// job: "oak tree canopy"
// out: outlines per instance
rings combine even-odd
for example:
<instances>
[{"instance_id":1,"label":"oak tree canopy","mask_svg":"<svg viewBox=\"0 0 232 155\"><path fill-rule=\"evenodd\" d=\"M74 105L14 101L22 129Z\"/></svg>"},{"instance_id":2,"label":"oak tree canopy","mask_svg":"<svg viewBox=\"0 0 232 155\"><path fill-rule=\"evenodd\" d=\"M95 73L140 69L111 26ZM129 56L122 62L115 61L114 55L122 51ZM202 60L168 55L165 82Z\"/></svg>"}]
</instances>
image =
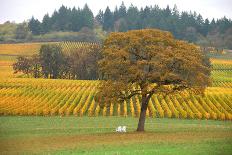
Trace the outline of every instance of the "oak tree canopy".
<instances>
[{"instance_id":1,"label":"oak tree canopy","mask_svg":"<svg viewBox=\"0 0 232 155\"><path fill-rule=\"evenodd\" d=\"M145 118L149 100L153 94L168 94L177 92L188 89L187 90L195 93L204 92L204 90L210 83L210 61L196 45L188 43L187 42L174 39L173 35L169 32L156 29L145 29L141 30L134 30L126 32L119 32L111 33L105 41L102 51L102 59L98 62L100 71L104 79L99 87L98 96L102 96L108 102L98 102L103 104L112 103L119 103L130 98L135 95L141 95L141 111L137 131L144 131ZM98 100L100 97L96 97Z\"/></svg>"}]
</instances>

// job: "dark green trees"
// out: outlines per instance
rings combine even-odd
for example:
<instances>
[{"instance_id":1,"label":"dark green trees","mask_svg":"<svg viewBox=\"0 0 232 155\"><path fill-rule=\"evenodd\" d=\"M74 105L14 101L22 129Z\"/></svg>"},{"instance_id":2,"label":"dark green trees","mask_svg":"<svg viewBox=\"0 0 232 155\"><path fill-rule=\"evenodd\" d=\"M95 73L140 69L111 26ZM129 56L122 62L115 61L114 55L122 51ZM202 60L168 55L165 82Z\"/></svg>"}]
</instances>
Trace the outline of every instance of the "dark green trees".
<instances>
[{"instance_id":1,"label":"dark green trees","mask_svg":"<svg viewBox=\"0 0 232 155\"><path fill-rule=\"evenodd\" d=\"M46 14L43 18L43 19L41 23L38 19L34 19L34 17L32 17L29 21L29 28L32 33L32 34L37 35L54 31L72 31L77 32L82 29L80 28L87 27L93 30L94 21L94 17L92 12L89 8L87 4L86 4L83 9L78 8L77 10L74 6L73 10L62 5L57 12L56 9L50 18L48 14Z\"/></svg>"},{"instance_id":2,"label":"dark green trees","mask_svg":"<svg viewBox=\"0 0 232 155\"><path fill-rule=\"evenodd\" d=\"M42 69L42 71L46 78L52 78L57 79L60 74L62 67L63 62L64 60L64 56L63 58L61 47L56 45L42 45L40 51L40 57Z\"/></svg>"},{"instance_id":3,"label":"dark green trees","mask_svg":"<svg viewBox=\"0 0 232 155\"><path fill-rule=\"evenodd\" d=\"M172 32L176 38L184 40L191 42L197 43L203 46L216 46L220 48L226 48L231 47L231 41L227 39L230 38L232 26L232 22L231 19L224 18L210 21L207 19L203 19L202 15L195 12L180 12L175 5L173 9L168 6L165 8L161 8L157 5L151 6L147 6L143 8L138 8L132 5L128 9L123 2L120 6L115 8L112 12L109 7L102 11L100 10L98 14L94 17L92 12L87 4L82 8L72 8L72 9L62 6L50 16L46 14L41 22L36 19L32 18L29 22L29 28L33 35L37 35L55 31L71 31L78 32L82 29L87 27L87 28L92 30L96 28L97 29L102 27L104 31L110 32L114 31L119 32L125 32L129 30L140 29L153 28L157 28L163 30Z\"/></svg>"},{"instance_id":4,"label":"dark green trees","mask_svg":"<svg viewBox=\"0 0 232 155\"><path fill-rule=\"evenodd\" d=\"M25 74L29 77L30 75L35 78L37 78L41 76L41 69L40 60L38 56L39 55L33 55L32 57L28 57L20 56L17 58L17 62L13 64L14 73L16 73L21 72Z\"/></svg>"},{"instance_id":5,"label":"dark green trees","mask_svg":"<svg viewBox=\"0 0 232 155\"><path fill-rule=\"evenodd\" d=\"M83 80L98 79L98 69L97 62L100 57L100 45L91 45L91 44L81 47L76 48L74 47L69 49L64 52L60 46L56 44L46 44L41 46L39 55L34 55L31 57L27 57L21 56L17 58L17 62L13 64L13 68L15 73L20 72L28 76L37 78L40 77L56 79L58 78L63 79L81 79Z\"/></svg>"},{"instance_id":6,"label":"dark green trees","mask_svg":"<svg viewBox=\"0 0 232 155\"><path fill-rule=\"evenodd\" d=\"M48 33L51 28L51 23L49 22L51 22L50 18L48 14L46 14L43 18L41 26L42 28L42 33Z\"/></svg>"},{"instance_id":7,"label":"dark green trees","mask_svg":"<svg viewBox=\"0 0 232 155\"><path fill-rule=\"evenodd\" d=\"M104 14L102 10L99 10L99 11L95 18L98 22L99 24L103 25L103 20Z\"/></svg>"},{"instance_id":8,"label":"dark green trees","mask_svg":"<svg viewBox=\"0 0 232 155\"><path fill-rule=\"evenodd\" d=\"M206 39L211 40L210 36L212 35L213 37L218 38L219 34L227 35L227 33L230 33L232 28L232 22L230 19L224 18L215 21L214 18L211 22L207 19L203 19L203 17L195 12L179 12L176 5L174 8L167 7L163 9L156 5L154 6L146 6L145 8L141 8L140 10L132 5L127 9L123 2L120 7L116 7L114 11L112 11L107 7L103 15L103 20L102 24L103 26L103 30L108 31L114 31L118 32L132 30L136 29L155 28L172 32L176 38L186 40L192 42L200 42L202 38ZM223 37L219 37L220 40L224 40ZM97 20L100 16L100 13L97 17ZM227 42L226 41L221 42Z\"/></svg>"},{"instance_id":9,"label":"dark green trees","mask_svg":"<svg viewBox=\"0 0 232 155\"><path fill-rule=\"evenodd\" d=\"M104 13L103 20L103 30L108 31L113 30L114 21L113 16L113 14L109 8L110 7L107 7Z\"/></svg>"},{"instance_id":10,"label":"dark green trees","mask_svg":"<svg viewBox=\"0 0 232 155\"><path fill-rule=\"evenodd\" d=\"M70 10L66 7L62 5L58 11L57 18L57 20L55 20L54 25L58 31L64 31L69 29L71 24L70 21Z\"/></svg>"},{"instance_id":11,"label":"dark green trees","mask_svg":"<svg viewBox=\"0 0 232 155\"><path fill-rule=\"evenodd\" d=\"M92 12L89 8L87 4L86 3L83 9L81 15L82 15L82 19L83 20L79 21L81 25L82 23L81 27L87 27L91 29L93 29L94 19L93 13Z\"/></svg>"},{"instance_id":12,"label":"dark green trees","mask_svg":"<svg viewBox=\"0 0 232 155\"><path fill-rule=\"evenodd\" d=\"M71 15L71 31L77 32L78 31L81 29L81 24L80 23L82 16L81 17L81 12L80 8L76 9L75 6L72 10Z\"/></svg>"},{"instance_id":13,"label":"dark green trees","mask_svg":"<svg viewBox=\"0 0 232 155\"><path fill-rule=\"evenodd\" d=\"M140 16L138 8L132 5L128 8L127 14L126 21L127 19L128 30L138 29L139 28L138 23L139 25L139 14Z\"/></svg>"},{"instance_id":14,"label":"dark green trees","mask_svg":"<svg viewBox=\"0 0 232 155\"><path fill-rule=\"evenodd\" d=\"M29 29L31 30L32 34L37 35L41 34L42 30L41 28L41 24L39 20L38 19L34 19L34 17L32 17L29 22L28 25Z\"/></svg>"}]
</instances>

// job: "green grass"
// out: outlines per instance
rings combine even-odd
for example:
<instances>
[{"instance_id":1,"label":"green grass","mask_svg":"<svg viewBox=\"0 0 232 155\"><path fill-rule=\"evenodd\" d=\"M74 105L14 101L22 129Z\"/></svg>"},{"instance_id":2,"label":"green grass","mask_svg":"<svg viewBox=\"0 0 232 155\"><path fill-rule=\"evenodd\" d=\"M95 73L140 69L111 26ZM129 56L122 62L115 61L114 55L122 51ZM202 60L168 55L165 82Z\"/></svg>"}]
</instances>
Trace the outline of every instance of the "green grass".
<instances>
[{"instance_id":1,"label":"green grass","mask_svg":"<svg viewBox=\"0 0 232 155\"><path fill-rule=\"evenodd\" d=\"M136 129L138 118L124 117L57 117L15 116L4 116L0 118L0 154L20 154L24 153L29 154L33 153L44 154L232 154L232 125L231 121L196 120L166 119L148 118L146 122L146 133L138 133L134 132ZM115 128L120 125L126 125L129 132L120 134L115 132Z\"/></svg>"},{"instance_id":2,"label":"green grass","mask_svg":"<svg viewBox=\"0 0 232 155\"><path fill-rule=\"evenodd\" d=\"M65 150L53 152L51 152L58 155L69 154L86 154L90 155L115 154L125 154L142 155L140 154L147 155L152 155L156 154L161 155L194 155L198 154L201 155L205 154L205 155L209 154L214 155L212 154L225 155L230 155L232 151L231 143L231 139L227 141L210 141L195 143L182 143L178 144L162 143L161 144L157 143L149 143L137 144L127 145L116 147L115 146L99 147L95 150L76 149L70 150Z\"/></svg>"}]
</instances>

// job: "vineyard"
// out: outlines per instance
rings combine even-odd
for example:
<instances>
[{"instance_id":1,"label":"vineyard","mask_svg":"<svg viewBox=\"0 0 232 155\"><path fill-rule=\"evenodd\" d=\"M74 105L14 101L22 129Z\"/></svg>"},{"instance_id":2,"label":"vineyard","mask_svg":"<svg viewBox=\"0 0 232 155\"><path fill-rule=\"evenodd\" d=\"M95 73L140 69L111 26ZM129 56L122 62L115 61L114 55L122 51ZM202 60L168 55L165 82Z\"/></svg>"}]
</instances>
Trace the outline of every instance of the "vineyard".
<instances>
[{"instance_id":1,"label":"vineyard","mask_svg":"<svg viewBox=\"0 0 232 155\"><path fill-rule=\"evenodd\" d=\"M0 155L42 154L57 155L164 155L232 155L232 11L228 9L232 1L226 0L185 1L181 0L171 1L153 0L143 1L114 1L101 1L97 2L88 0L74 1L48 1L42 0L38 2L26 0L15 1L1 0L0 11L4 15L0 20ZM202 10L206 11L201 15Z\"/></svg>"},{"instance_id":2,"label":"vineyard","mask_svg":"<svg viewBox=\"0 0 232 155\"><path fill-rule=\"evenodd\" d=\"M120 104L111 102L109 107L100 107L99 103L95 102L94 97L99 81L86 81L41 79L23 78L14 78L1 75L2 79L0 81L0 115L31 115L54 116L54 115L67 116L71 115L78 116L109 116L138 117L140 113L140 106L141 96L136 96ZM211 59L213 69L211 74L213 81L212 87L207 88L204 96L190 94L187 91L181 94L169 95L170 96L153 95L148 105L148 109L146 113L147 117L156 117L161 118L165 117L170 118L197 119L230 120L232 120L232 60L228 59L219 59L213 58ZM16 55L31 55L39 52L39 43L32 43L31 48L33 52L29 53L30 44L24 45L17 45L17 49L14 45L0 46L0 53L3 55L7 54ZM74 48L95 46L97 44L81 43L59 43L66 52ZM6 65L10 69L10 64L4 62L12 62L9 60L4 60L0 59L0 65Z\"/></svg>"},{"instance_id":3,"label":"vineyard","mask_svg":"<svg viewBox=\"0 0 232 155\"><path fill-rule=\"evenodd\" d=\"M47 43L28 43L10 44L0 44L0 56L18 56L22 55L27 56L35 54L38 54L40 49L41 45L46 44L57 44L61 46L64 51L68 51L71 49L73 49L83 47L95 46L99 44L95 43L91 43L81 42L49 42Z\"/></svg>"},{"instance_id":4,"label":"vineyard","mask_svg":"<svg viewBox=\"0 0 232 155\"><path fill-rule=\"evenodd\" d=\"M76 42L75 42L48 42L44 43L28 43L8 44L0 44L0 78L12 77L16 77L20 74L14 76L13 71L12 64L15 62L17 57L20 56L31 56L35 54L39 54L39 52L41 45L46 44L55 44L60 45L64 53L67 53L78 48L85 47L85 48L89 48L99 46L97 43Z\"/></svg>"},{"instance_id":5,"label":"vineyard","mask_svg":"<svg viewBox=\"0 0 232 155\"><path fill-rule=\"evenodd\" d=\"M111 103L110 107L103 107L102 109L94 99L95 90L99 83L98 81L83 81L61 80L39 79L13 79L2 80L0 84L0 114L5 115L45 115L43 116L52 115L70 115L81 116L85 115L92 116L123 116L125 117L130 116L135 117L139 116L140 110L140 104L141 96L136 96L121 104ZM162 96L153 96L150 101L148 107L147 116L156 117L180 118L201 119L209 119L232 120L232 88L228 84L228 88L214 87L207 88L205 97L191 95L187 92L183 95L176 95L164 97Z\"/></svg>"}]
</instances>

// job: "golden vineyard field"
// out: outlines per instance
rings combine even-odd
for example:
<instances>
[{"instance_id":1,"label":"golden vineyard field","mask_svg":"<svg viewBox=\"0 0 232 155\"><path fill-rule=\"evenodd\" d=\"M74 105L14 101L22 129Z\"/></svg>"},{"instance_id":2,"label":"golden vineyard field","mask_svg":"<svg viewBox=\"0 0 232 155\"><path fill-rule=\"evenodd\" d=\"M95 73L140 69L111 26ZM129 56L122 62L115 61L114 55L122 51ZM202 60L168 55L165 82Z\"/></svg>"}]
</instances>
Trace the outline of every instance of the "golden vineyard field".
<instances>
[{"instance_id":1,"label":"golden vineyard field","mask_svg":"<svg viewBox=\"0 0 232 155\"><path fill-rule=\"evenodd\" d=\"M8 44L0 44L0 78L13 77L15 77L16 76L12 74L13 72L12 64L16 61L17 56L30 56L34 54L38 54L40 49L41 45L46 44L57 44L61 46L63 51L66 52L70 52L68 51L73 50L82 47L87 47L100 46L96 43L76 42L46 42L44 43L28 43Z\"/></svg>"},{"instance_id":2,"label":"golden vineyard field","mask_svg":"<svg viewBox=\"0 0 232 155\"><path fill-rule=\"evenodd\" d=\"M64 80L20 78L14 78L6 76L1 76L4 78L0 78L0 115L40 115L47 116L54 115L67 116L71 115L80 116L121 116L128 117L126 116L138 117L140 112L140 102L141 98L140 96L136 96L121 104L111 103L109 107L100 108L99 104L95 102L94 97L99 81ZM206 89L205 96L192 95L187 92L183 94L166 96L168 97L154 95L151 99L148 106L147 116L152 117L158 117L198 119L232 120L232 60L220 59L212 59L212 66L213 70L212 72L213 86ZM67 49L74 45L77 49L80 46L88 46L88 43L67 43L62 45ZM15 55L15 47L11 52L9 47L9 53ZM0 59L0 64L4 64L2 59ZM0 46L0 51L4 51L1 49L3 45ZM8 69L10 70L10 65L8 65ZM4 72L0 72L1 75ZM36 46L32 44L33 47Z\"/></svg>"},{"instance_id":3,"label":"golden vineyard field","mask_svg":"<svg viewBox=\"0 0 232 155\"><path fill-rule=\"evenodd\" d=\"M97 81L84 81L62 80L40 79L18 79L11 78L13 79L2 80L0 84L0 114L5 115L67 115L84 116L82 115L95 116L131 116L135 117L139 115L140 111L140 96L136 96L122 104L117 104L111 103L110 107L101 109L98 104L94 100L94 96L96 92L96 88L99 82ZM232 88L212 87L207 88L205 97L189 95L186 91L185 95L179 95L169 96L165 98L162 96L153 96L149 103L148 107L147 116L154 117L184 118L199 119L209 119L232 120Z\"/></svg>"},{"instance_id":4,"label":"golden vineyard field","mask_svg":"<svg viewBox=\"0 0 232 155\"><path fill-rule=\"evenodd\" d=\"M29 55L38 54L39 50L41 46L41 45L46 44L59 44L65 52L66 51L67 51L74 48L77 48L85 46L91 46L96 45L94 46L98 45L95 43L77 42L49 42L47 43L27 43L9 44L0 44L0 55L8 55L13 56L18 55L16 56L23 55Z\"/></svg>"}]
</instances>

